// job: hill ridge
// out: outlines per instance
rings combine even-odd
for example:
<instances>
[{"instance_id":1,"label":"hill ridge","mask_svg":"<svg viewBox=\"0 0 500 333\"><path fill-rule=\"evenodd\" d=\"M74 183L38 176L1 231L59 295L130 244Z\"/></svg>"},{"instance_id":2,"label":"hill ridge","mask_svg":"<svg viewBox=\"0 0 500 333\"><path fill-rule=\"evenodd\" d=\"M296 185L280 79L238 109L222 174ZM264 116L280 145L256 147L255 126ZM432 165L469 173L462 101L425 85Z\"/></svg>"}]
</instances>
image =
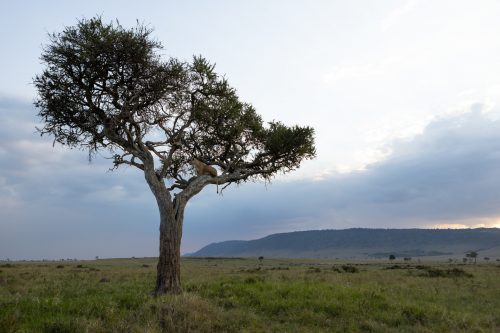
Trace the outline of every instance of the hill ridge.
<instances>
[{"instance_id":1,"label":"hill ridge","mask_svg":"<svg viewBox=\"0 0 500 333\"><path fill-rule=\"evenodd\" d=\"M481 251L500 255L500 229L496 228L455 229L383 228L350 228L348 229L332 229L297 231L271 234L261 238L252 240L232 240L212 243L191 254L191 256L201 256L248 257L255 256L303 258L356 257L382 257L390 253L395 253L407 256L438 256L442 255L461 256L468 251Z\"/></svg>"}]
</instances>

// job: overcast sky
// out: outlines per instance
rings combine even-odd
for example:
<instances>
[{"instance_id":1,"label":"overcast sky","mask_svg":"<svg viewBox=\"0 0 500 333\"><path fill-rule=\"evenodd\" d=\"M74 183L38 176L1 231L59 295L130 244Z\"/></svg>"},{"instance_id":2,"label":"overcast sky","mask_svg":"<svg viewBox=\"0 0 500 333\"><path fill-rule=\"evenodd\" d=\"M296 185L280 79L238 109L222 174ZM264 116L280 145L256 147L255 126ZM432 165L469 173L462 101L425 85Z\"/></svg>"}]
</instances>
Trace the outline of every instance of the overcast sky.
<instances>
[{"instance_id":1,"label":"overcast sky","mask_svg":"<svg viewBox=\"0 0 500 333\"><path fill-rule=\"evenodd\" d=\"M265 120L280 120L288 124L310 125L316 129L317 159L305 163L299 171L279 178L272 184L252 183L226 189L223 196L217 195L214 187L208 187L187 206L182 247L182 253L194 251L211 242L233 239L253 239L277 232L358 227L500 227L500 1L232 1L203 0L179 2L167 1L19 1L2 4L0 15L0 173L0 259L121 257L157 255L159 218L154 199L139 171L128 167L110 173L111 162L100 156L89 164L87 152L52 145L52 140L35 134L37 112L31 103L36 95L31 79L43 69L38 58L50 32L58 32L82 19L100 15L107 21L117 19L126 27L132 27L138 19L154 28L154 36L166 46L162 54L186 60L199 53L215 63L218 72L226 76L244 101L252 103Z\"/></svg>"}]
</instances>

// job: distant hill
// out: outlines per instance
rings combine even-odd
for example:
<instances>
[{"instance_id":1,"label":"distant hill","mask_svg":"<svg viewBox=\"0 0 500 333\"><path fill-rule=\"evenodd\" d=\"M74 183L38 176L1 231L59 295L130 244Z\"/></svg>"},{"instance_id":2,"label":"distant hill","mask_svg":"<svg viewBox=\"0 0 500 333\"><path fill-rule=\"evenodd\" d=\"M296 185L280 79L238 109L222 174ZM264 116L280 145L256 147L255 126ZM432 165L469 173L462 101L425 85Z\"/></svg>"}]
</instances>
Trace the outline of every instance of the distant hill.
<instances>
[{"instance_id":1,"label":"distant hill","mask_svg":"<svg viewBox=\"0 0 500 333\"><path fill-rule=\"evenodd\" d=\"M399 257L415 257L436 256L463 257L466 251L478 251L480 256L500 257L500 228L454 229L373 229L355 228L340 230L318 230L273 234L260 239L245 241L234 240L210 244L189 256L226 257L252 257L256 256L290 258L350 258L354 257L367 258L383 258L393 254Z\"/></svg>"}]
</instances>

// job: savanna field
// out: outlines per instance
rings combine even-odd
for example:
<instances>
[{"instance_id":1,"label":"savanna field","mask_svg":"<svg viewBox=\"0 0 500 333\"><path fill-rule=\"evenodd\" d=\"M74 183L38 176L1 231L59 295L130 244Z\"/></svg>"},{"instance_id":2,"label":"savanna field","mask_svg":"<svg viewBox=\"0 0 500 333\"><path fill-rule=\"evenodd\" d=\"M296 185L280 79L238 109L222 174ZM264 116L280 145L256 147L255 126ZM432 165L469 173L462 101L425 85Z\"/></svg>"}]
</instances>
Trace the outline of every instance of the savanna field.
<instances>
[{"instance_id":1,"label":"savanna field","mask_svg":"<svg viewBox=\"0 0 500 333\"><path fill-rule=\"evenodd\" d=\"M121 259L69 262L4 262L0 264L0 332L441 332L500 332L500 267L497 262L486 264L455 264L431 262L353 262L318 260L235 259L183 258L182 267L183 295L152 298L150 294L155 282L156 258L140 259Z\"/></svg>"}]
</instances>

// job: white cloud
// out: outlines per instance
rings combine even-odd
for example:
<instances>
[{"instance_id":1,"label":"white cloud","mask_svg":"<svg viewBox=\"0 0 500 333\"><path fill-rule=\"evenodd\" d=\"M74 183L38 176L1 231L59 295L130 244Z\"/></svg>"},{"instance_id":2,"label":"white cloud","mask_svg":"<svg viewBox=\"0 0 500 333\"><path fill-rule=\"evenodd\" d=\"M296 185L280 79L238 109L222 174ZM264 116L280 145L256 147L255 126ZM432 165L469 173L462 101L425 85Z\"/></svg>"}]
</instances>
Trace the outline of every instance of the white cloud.
<instances>
[{"instance_id":1,"label":"white cloud","mask_svg":"<svg viewBox=\"0 0 500 333\"><path fill-rule=\"evenodd\" d=\"M408 0L401 6L393 10L382 19L380 26L382 32L385 32L391 28L407 14L413 10L418 3L418 0Z\"/></svg>"},{"instance_id":2,"label":"white cloud","mask_svg":"<svg viewBox=\"0 0 500 333\"><path fill-rule=\"evenodd\" d=\"M381 66L373 64L363 64L359 65L350 65L339 67L335 67L329 72L325 74L322 81L328 84L335 83L339 81L349 79L347 80L361 79L379 76L379 75L383 74L383 70Z\"/></svg>"},{"instance_id":3,"label":"white cloud","mask_svg":"<svg viewBox=\"0 0 500 333\"><path fill-rule=\"evenodd\" d=\"M325 173L315 181L305 180L282 182L278 181L267 187L262 184L248 184L226 189L223 196L217 196L211 187L193 199L186 212L183 252L195 250L206 243L234 238L255 238L274 232L323 228L367 227L399 227L494 226L500 213L500 168L500 121L486 116L475 103L472 111L434 119L417 134L397 139L386 145L390 152L386 157L372 155L375 162L355 171L343 174L336 172ZM109 237L110 254L121 246L115 234L117 228L123 232L123 240L140 230L146 230L143 236L154 256L155 245L149 240L157 238L158 211L140 172L129 168L108 173L109 161L99 159L93 164L88 165L86 152L53 149L51 143L37 137L32 140L4 137L3 144L9 150L8 158L0 154L0 168L2 172L0 183L0 251L14 257L17 247L1 237L12 237L33 226L34 221L45 230L38 232L39 241L61 242L52 235L70 234L73 228L99 229L102 237ZM89 232L82 235L80 253L86 253L83 238L92 236ZM374 135L374 142L385 137ZM17 163L9 163L13 156ZM99 255L105 256L104 249Z\"/></svg>"},{"instance_id":4,"label":"white cloud","mask_svg":"<svg viewBox=\"0 0 500 333\"><path fill-rule=\"evenodd\" d=\"M118 203L122 203L126 200L123 199L129 198L129 194L123 185L113 185L109 187L105 183L104 187L98 189L94 191L84 195L84 200L87 200L91 202L101 202Z\"/></svg>"}]
</instances>

